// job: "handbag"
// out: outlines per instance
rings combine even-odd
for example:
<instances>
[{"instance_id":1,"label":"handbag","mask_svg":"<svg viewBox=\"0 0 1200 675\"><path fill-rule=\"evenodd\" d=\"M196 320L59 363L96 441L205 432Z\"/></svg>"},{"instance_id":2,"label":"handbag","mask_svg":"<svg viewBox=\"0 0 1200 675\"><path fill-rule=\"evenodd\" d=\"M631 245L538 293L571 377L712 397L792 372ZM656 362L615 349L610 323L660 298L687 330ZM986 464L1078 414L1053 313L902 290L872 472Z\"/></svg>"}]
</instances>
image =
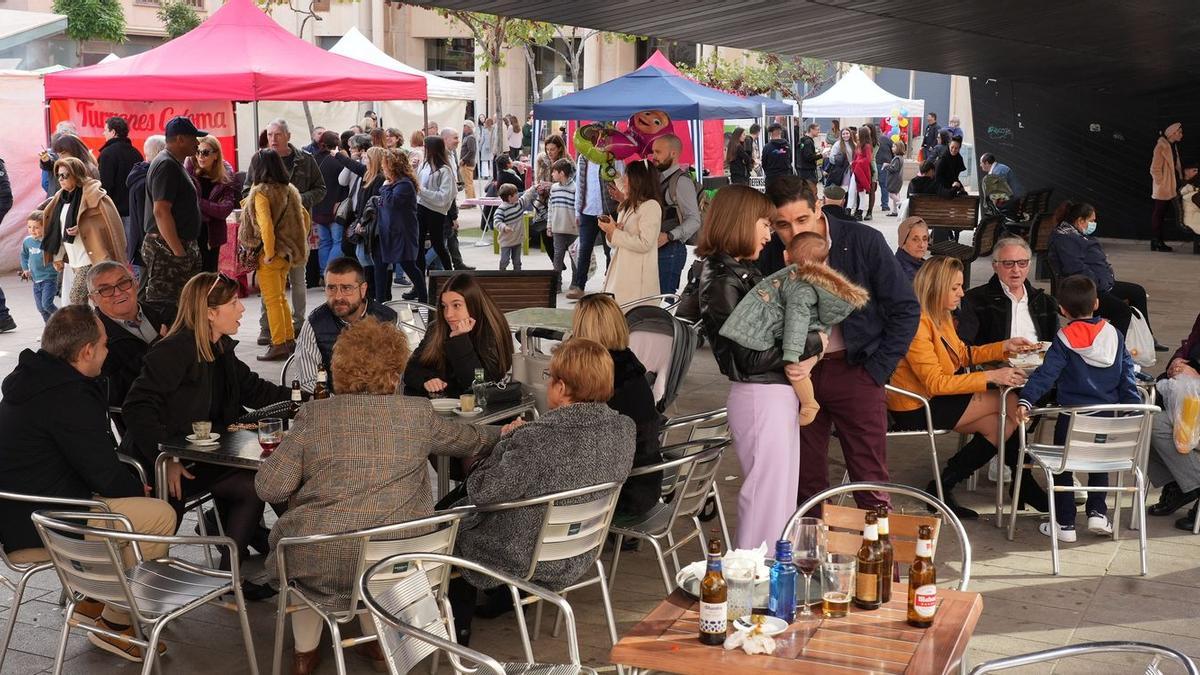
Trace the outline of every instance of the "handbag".
<instances>
[{"instance_id":1,"label":"handbag","mask_svg":"<svg viewBox=\"0 0 1200 675\"><path fill-rule=\"evenodd\" d=\"M235 255L235 263L239 273L244 273L256 271L259 266L259 262L263 246L260 242L259 246L250 247L238 242Z\"/></svg>"},{"instance_id":2,"label":"handbag","mask_svg":"<svg viewBox=\"0 0 1200 675\"><path fill-rule=\"evenodd\" d=\"M334 222L344 227L352 222L354 215L351 199L347 197L340 202L334 216Z\"/></svg>"},{"instance_id":3,"label":"handbag","mask_svg":"<svg viewBox=\"0 0 1200 675\"><path fill-rule=\"evenodd\" d=\"M345 239L355 245L369 241L375 230L375 224L380 197L376 195L371 197L364 206L362 212L354 223L347 231Z\"/></svg>"},{"instance_id":4,"label":"handbag","mask_svg":"<svg viewBox=\"0 0 1200 675\"><path fill-rule=\"evenodd\" d=\"M512 379L507 375L498 382L488 382L484 384L483 394L488 406L512 404L520 401L524 395L524 385Z\"/></svg>"}]
</instances>

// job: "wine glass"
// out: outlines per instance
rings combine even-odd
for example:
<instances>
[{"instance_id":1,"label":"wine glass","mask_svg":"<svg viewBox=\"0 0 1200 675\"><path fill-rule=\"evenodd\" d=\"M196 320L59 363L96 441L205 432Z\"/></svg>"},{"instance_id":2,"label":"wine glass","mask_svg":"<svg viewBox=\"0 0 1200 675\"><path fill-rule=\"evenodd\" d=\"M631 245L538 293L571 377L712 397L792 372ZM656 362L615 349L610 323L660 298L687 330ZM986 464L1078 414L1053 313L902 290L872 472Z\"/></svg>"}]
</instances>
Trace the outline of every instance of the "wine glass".
<instances>
[{"instance_id":1,"label":"wine glass","mask_svg":"<svg viewBox=\"0 0 1200 675\"><path fill-rule=\"evenodd\" d=\"M789 529L786 537L793 543L793 561L799 572L804 576L805 584L804 593L800 601L801 608L799 616L812 616L809 604L809 595L812 575L819 567L826 542L826 529L821 519L812 517L804 517L797 520Z\"/></svg>"},{"instance_id":2,"label":"wine glass","mask_svg":"<svg viewBox=\"0 0 1200 675\"><path fill-rule=\"evenodd\" d=\"M283 420L280 418L269 417L261 419L258 423L258 440L263 452L263 456L269 456L281 442L283 437Z\"/></svg>"}]
</instances>

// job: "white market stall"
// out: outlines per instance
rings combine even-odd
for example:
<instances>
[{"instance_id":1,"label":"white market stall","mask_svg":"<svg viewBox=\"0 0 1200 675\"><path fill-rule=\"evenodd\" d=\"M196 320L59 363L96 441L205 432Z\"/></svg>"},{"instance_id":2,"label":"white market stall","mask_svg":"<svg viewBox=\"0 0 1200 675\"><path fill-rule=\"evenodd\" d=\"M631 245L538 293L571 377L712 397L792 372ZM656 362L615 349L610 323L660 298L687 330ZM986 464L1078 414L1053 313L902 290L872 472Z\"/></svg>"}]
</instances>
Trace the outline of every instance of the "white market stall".
<instances>
[{"instance_id":1,"label":"white market stall","mask_svg":"<svg viewBox=\"0 0 1200 675\"><path fill-rule=\"evenodd\" d=\"M804 117L819 118L859 117L866 118L892 117L894 111L903 109L908 111L907 117L919 120L923 117L925 104L923 99L908 99L892 94L878 85L857 66L853 67L825 92L803 102L801 113Z\"/></svg>"}]
</instances>

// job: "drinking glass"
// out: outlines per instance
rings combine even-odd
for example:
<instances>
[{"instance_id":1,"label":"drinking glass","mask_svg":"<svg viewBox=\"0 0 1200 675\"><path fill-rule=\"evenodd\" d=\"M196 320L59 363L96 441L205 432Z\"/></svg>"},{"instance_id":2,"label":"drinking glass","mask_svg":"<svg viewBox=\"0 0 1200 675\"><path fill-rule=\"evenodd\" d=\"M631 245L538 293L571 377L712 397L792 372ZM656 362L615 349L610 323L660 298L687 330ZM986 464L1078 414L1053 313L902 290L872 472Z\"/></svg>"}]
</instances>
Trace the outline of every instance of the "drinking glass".
<instances>
[{"instance_id":1,"label":"drinking glass","mask_svg":"<svg viewBox=\"0 0 1200 675\"><path fill-rule=\"evenodd\" d=\"M793 561L798 570L803 576L805 581L804 594L798 597L798 603L801 607L799 614L804 617L813 615L809 606L811 579L812 575L818 568L825 549L826 529L821 519L812 517L802 517L792 524L786 535L793 545Z\"/></svg>"},{"instance_id":2,"label":"drinking glass","mask_svg":"<svg viewBox=\"0 0 1200 675\"><path fill-rule=\"evenodd\" d=\"M847 554L828 554L824 560L824 576L829 579L829 584L823 593L822 600L823 613L827 617L834 618L846 616L854 588L857 561L856 556Z\"/></svg>"},{"instance_id":3,"label":"drinking glass","mask_svg":"<svg viewBox=\"0 0 1200 675\"><path fill-rule=\"evenodd\" d=\"M262 448L264 456L269 456L281 442L283 437L283 420L279 418L270 417L261 419L258 423L258 437L259 443Z\"/></svg>"},{"instance_id":4,"label":"drinking glass","mask_svg":"<svg viewBox=\"0 0 1200 675\"><path fill-rule=\"evenodd\" d=\"M752 613L753 599L755 584L755 574L758 566L756 562L752 560L739 558L725 562L723 571L727 584L727 603L728 618L732 621Z\"/></svg>"}]
</instances>

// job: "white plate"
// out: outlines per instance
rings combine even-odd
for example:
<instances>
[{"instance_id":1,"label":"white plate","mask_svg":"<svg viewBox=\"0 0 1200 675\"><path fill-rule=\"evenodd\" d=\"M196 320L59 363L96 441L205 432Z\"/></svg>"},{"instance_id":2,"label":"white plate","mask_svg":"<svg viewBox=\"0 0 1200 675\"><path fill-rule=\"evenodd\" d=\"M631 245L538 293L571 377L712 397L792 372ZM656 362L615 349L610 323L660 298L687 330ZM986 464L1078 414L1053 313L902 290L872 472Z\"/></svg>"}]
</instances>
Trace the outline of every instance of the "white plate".
<instances>
[{"instance_id":1,"label":"white plate","mask_svg":"<svg viewBox=\"0 0 1200 675\"><path fill-rule=\"evenodd\" d=\"M194 434L189 434L185 437L191 444L204 446L217 444L220 437L219 433L211 432L208 439L203 440L197 439Z\"/></svg>"},{"instance_id":2,"label":"white plate","mask_svg":"<svg viewBox=\"0 0 1200 675\"><path fill-rule=\"evenodd\" d=\"M437 398L430 401L434 410L439 413L450 413L455 411L459 406L459 400L450 398Z\"/></svg>"},{"instance_id":3,"label":"white plate","mask_svg":"<svg viewBox=\"0 0 1200 675\"><path fill-rule=\"evenodd\" d=\"M764 565L760 565L756 573L755 586L752 603L756 607L765 607L768 601L770 581L770 568ZM676 585L687 594L695 598L699 598L699 579L692 570L693 566L689 565L682 568L676 576ZM705 565L705 561L700 561L700 565Z\"/></svg>"},{"instance_id":4,"label":"white plate","mask_svg":"<svg viewBox=\"0 0 1200 675\"><path fill-rule=\"evenodd\" d=\"M469 412L461 410L457 405L453 410L455 414L461 417L473 417L478 415L483 412L483 407L475 407L473 411L469 411Z\"/></svg>"},{"instance_id":5,"label":"white plate","mask_svg":"<svg viewBox=\"0 0 1200 675\"><path fill-rule=\"evenodd\" d=\"M788 626L787 622L779 618L771 616L764 615L764 622L762 625L762 634L768 636L775 636L787 630ZM748 631L754 628L754 624L751 621L751 615L746 615L731 623L733 628L740 631Z\"/></svg>"}]
</instances>

